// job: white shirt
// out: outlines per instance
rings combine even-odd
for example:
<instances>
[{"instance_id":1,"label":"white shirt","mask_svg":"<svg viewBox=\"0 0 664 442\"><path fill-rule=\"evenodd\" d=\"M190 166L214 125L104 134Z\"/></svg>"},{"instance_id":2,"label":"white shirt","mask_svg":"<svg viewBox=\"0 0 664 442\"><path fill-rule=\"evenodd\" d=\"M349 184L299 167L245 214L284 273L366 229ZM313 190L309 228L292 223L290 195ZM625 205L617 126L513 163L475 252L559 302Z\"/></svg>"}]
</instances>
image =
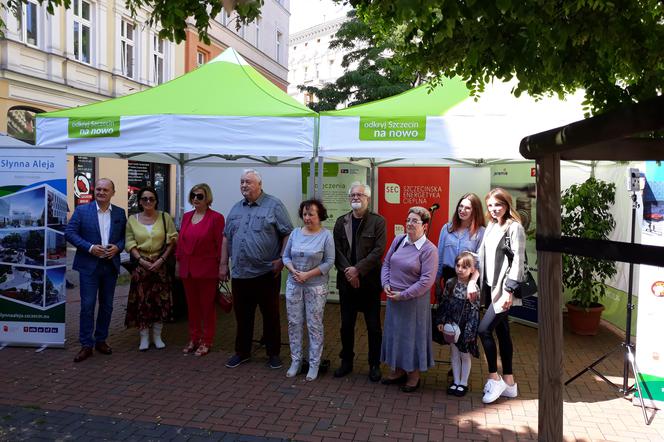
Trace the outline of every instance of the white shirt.
<instances>
[{"instance_id":1,"label":"white shirt","mask_svg":"<svg viewBox=\"0 0 664 442\"><path fill-rule=\"evenodd\" d=\"M404 239L402 247L404 247L408 244L411 244L415 246L417 250L420 250L427 240L426 235L424 234L417 240L414 243L409 241L408 235L406 235L405 239Z\"/></svg>"},{"instance_id":2,"label":"white shirt","mask_svg":"<svg viewBox=\"0 0 664 442\"><path fill-rule=\"evenodd\" d=\"M95 202L97 210L98 221L101 239L101 245L105 247L109 244L110 229L111 223L111 214L112 206L110 203L108 208L104 213L101 209L96 201ZM88 252L92 253L91 252L95 244L94 244L89 248Z\"/></svg>"}]
</instances>

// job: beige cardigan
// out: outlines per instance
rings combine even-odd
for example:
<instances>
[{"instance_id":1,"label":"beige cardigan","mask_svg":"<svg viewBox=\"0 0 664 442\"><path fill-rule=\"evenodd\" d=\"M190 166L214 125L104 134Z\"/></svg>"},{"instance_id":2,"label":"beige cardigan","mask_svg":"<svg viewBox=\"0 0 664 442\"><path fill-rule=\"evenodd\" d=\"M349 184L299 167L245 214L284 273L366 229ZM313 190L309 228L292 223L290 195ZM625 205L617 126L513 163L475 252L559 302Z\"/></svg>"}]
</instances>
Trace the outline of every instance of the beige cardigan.
<instances>
[{"instance_id":1,"label":"beige cardigan","mask_svg":"<svg viewBox=\"0 0 664 442\"><path fill-rule=\"evenodd\" d=\"M505 286L507 279L518 281L522 281L524 277L524 267L526 238L525 231L521 224L513 220L509 220L506 225L501 226L496 222L490 222L485 231L482 243L479 248L479 260L482 285L486 279L491 278L492 283L491 300L495 312L500 313L504 311L504 304L510 295L505 291ZM500 229L504 232L507 231L510 239L511 248L514 254L513 262L511 268L506 256L502 250L487 250L485 246L486 239L490 237L492 229ZM495 261L494 271L494 275L484 275L485 264L488 259ZM522 305L522 300L512 296L512 306L518 306ZM502 240L499 244L503 244Z\"/></svg>"}]
</instances>

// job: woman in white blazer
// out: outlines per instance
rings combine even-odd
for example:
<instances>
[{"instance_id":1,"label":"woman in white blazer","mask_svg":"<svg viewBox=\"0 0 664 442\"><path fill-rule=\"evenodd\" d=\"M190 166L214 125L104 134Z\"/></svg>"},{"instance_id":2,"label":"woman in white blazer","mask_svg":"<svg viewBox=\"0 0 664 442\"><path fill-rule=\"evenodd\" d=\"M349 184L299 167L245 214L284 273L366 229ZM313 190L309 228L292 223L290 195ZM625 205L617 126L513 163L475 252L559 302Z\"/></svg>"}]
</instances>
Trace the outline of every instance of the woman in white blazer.
<instances>
[{"instance_id":1,"label":"woman in white blazer","mask_svg":"<svg viewBox=\"0 0 664 442\"><path fill-rule=\"evenodd\" d=\"M513 296L514 290L523 279L524 273L525 247L526 237L518 213L514 210L512 197L505 189L495 188L488 193L485 200L489 222L479 249L480 274L482 278L481 293L487 310L480 323L478 331L487 360L489 374L484 390L483 403L490 403L502 396L512 398L518 396L517 385L514 380L512 368L513 347L509 329L508 312L512 305L521 305L521 300ZM497 358L498 354L493 334L494 330L497 338L503 371L502 378L497 371ZM507 256L511 254L513 256L511 266Z\"/></svg>"}]
</instances>

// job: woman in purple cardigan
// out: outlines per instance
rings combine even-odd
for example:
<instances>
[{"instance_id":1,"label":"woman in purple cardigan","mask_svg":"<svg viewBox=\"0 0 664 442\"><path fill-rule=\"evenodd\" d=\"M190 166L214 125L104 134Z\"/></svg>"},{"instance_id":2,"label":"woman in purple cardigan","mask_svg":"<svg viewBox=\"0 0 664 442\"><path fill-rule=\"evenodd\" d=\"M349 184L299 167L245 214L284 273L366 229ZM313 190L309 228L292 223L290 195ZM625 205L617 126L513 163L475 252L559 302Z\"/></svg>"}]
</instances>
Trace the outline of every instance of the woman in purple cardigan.
<instances>
[{"instance_id":1,"label":"woman in purple cardigan","mask_svg":"<svg viewBox=\"0 0 664 442\"><path fill-rule=\"evenodd\" d=\"M425 237L432 217L427 209L415 206L409 209L406 224L406 234L395 238L386 255L381 272L381 281L387 297L387 305L381 355L381 360L392 368L391 373L382 380L382 384L401 384L402 392L413 392L420 386L420 372L434 366L432 343L430 301L430 290L435 281L438 264L438 252L436 246Z\"/></svg>"}]
</instances>

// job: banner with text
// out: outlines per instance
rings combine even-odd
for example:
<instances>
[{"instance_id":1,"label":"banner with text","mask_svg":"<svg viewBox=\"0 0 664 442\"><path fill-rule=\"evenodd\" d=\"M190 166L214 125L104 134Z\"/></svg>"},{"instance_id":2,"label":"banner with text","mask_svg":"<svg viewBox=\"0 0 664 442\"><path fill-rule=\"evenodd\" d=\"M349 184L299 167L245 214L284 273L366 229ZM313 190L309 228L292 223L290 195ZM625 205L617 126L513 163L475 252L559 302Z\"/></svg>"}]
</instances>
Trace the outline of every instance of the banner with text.
<instances>
[{"instance_id":1,"label":"banner with text","mask_svg":"<svg viewBox=\"0 0 664 442\"><path fill-rule=\"evenodd\" d=\"M323 226L332 232L337 218L351 210L348 195L350 189L350 185L354 182L367 183L367 167L346 163L323 163L323 186L322 199L328 213L328 219L323 222ZM337 275L336 268L333 267L329 274L329 291L328 300L338 300L339 296L336 286L336 281ZM303 200L307 198L307 192L310 175L310 167L309 163L302 163L302 192ZM318 177L318 170L316 166L315 173Z\"/></svg>"},{"instance_id":2,"label":"banner with text","mask_svg":"<svg viewBox=\"0 0 664 442\"><path fill-rule=\"evenodd\" d=\"M57 148L32 148L26 149L0 148L0 343L8 345L63 346L65 338L65 300L66 246L64 231L67 219L66 178L66 150Z\"/></svg>"},{"instance_id":3,"label":"banner with text","mask_svg":"<svg viewBox=\"0 0 664 442\"><path fill-rule=\"evenodd\" d=\"M432 214L432 220L427 232L427 238L436 245L442 226L448 221L450 181L450 167L380 167L378 173L379 213L385 217L387 225L387 242L388 248L396 236L405 234L405 221L407 217L409 208L416 206L426 207Z\"/></svg>"},{"instance_id":4,"label":"banner with text","mask_svg":"<svg viewBox=\"0 0 664 442\"><path fill-rule=\"evenodd\" d=\"M639 271L637 332L638 342L636 349L636 364L641 374L639 381L644 398L649 406L664 410L664 347L661 342L661 322L664 317L664 268L651 266L641 265ZM646 183L643 194L642 244L664 247L664 165L658 165L655 161L646 163ZM634 401L634 405L640 405L637 392Z\"/></svg>"}]
</instances>

